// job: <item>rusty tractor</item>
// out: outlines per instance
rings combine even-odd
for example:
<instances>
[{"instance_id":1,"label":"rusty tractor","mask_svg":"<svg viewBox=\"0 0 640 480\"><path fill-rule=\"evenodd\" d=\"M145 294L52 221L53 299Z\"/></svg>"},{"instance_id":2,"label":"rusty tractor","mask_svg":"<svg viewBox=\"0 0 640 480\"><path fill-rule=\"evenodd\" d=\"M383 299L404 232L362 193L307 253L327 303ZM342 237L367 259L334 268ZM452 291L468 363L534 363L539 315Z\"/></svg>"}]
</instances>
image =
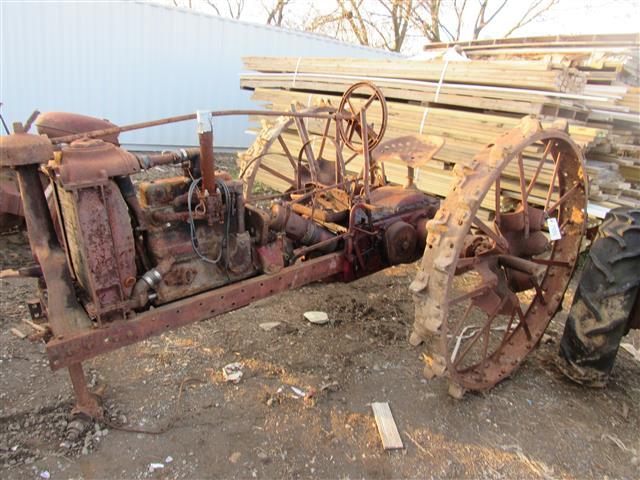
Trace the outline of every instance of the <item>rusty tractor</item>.
<instances>
[{"instance_id":1,"label":"rusty tractor","mask_svg":"<svg viewBox=\"0 0 640 480\"><path fill-rule=\"evenodd\" d=\"M52 333L45 346L52 370L68 368L77 400L76 411L95 418L103 414L98 399L87 387L82 365L85 360L178 327L237 309L263 298L316 281L352 281L393 265L420 261L411 289L415 303L415 323L409 340L414 346L434 337L439 348L427 359L426 376L447 374L453 394L488 389L511 374L536 345L560 305L575 265L585 227L587 188L581 151L562 128L546 128L529 116L474 157L461 160L454 168L455 178L444 201L423 193L414 186L416 171L428 164L445 142L442 138L418 135L383 140L388 125L385 98L375 85L360 82L348 89L337 107L329 105L278 112L263 110L206 111L120 127L98 119L71 114L45 112L35 121L39 135L19 131L1 138L2 163L15 169L31 247L38 266L23 273L39 277L40 303L32 309L47 317ZM242 156L240 181L215 169L212 118L231 115L276 117ZM132 153L117 145L120 132L196 119L199 147L159 153ZM179 176L134 185L130 176L159 165L177 165L183 169ZM284 193L257 195L254 185L260 170L278 177L288 186ZM390 184L384 169L406 171L406 185ZM44 172L52 188L54 209L50 211L38 172ZM269 155L280 155L290 167L290 173L268 166ZM300 141L286 144L283 131L296 131Z\"/></svg>"}]
</instances>

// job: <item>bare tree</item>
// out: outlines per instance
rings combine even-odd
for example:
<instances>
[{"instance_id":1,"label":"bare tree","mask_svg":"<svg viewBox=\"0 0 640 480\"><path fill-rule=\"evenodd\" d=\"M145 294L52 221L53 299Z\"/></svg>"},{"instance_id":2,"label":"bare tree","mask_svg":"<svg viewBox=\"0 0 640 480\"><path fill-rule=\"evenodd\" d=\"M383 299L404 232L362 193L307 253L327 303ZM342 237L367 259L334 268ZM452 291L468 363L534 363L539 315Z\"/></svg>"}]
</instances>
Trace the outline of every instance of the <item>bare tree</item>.
<instances>
[{"instance_id":1,"label":"bare tree","mask_svg":"<svg viewBox=\"0 0 640 480\"><path fill-rule=\"evenodd\" d=\"M371 27L378 33L387 49L396 52L400 52L404 43L411 20L413 12L413 0L394 0L390 3L385 0L379 0L379 2L386 11L391 21L392 31L392 42L388 41L387 36L378 25L376 22L371 23Z\"/></svg>"},{"instance_id":2,"label":"bare tree","mask_svg":"<svg viewBox=\"0 0 640 480\"><path fill-rule=\"evenodd\" d=\"M245 0L182 0L184 1L176 0L172 0L174 6L204 11L213 10L217 15L230 17L235 19L239 19L243 12L245 5ZM227 6L227 11L225 14L221 9L221 5Z\"/></svg>"},{"instance_id":3,"label":"bare tree","mask_svg":"<svg viewBox=\"0 0 640 480\"><path fill-rule=\"evenodd\" d=\"M510 36L519 29L539 18L557 4L561 0L480 0L333 0L334 9L317 14L304 28L308 30L333 35L344 40L354 41L362 45L380 47L393 51L401 51L409 36L421 35L431 42L439 42L445 40L478 39L488 27L497 24L496 18L505 16L508 10L512 16L514 11L518 11L515 23L511 24L504 36ZM527 6L521 16L523 5Z\"/></svg>"},{"instance_id":4,"label":"bare tree","mask_svg":"<svg viewBox=\"0 0 640 480\"><path fill-rule=\"evenodd\" d=\"M440 18L441 0L419 0L414 10L410 21L419 29L419 32L432 42L437 42L441 41L440 31L443 25L441 23Z\"/></svg>"},{"instance_id":5,"label":"bare tree","mask_svg":"<svg viewBox=\"0 0 640 480\"><path fill-rule=\"evenodd\" d=\"M345 20L351 28L352 33L354 34L361 45L370 45L367 26L367 23L362 16L367 14L367 10L363 6L364 1L362 0L356 2L356 0L337 0L337 1L341 14L340 18Z\"/></svg>"},{"instance_id":6,"label":"bare tree","mask_svg":"<svg viewBox=\"0 0 640 480\"><path fill-rule=\"evenodd\" d=\"M526 25L539 18L559 3L559 0L537 0L532 2L530 6L518 22L503 36L507 37L513 34L517 30Z\"/></svg>"},{"instance_id":7,"label":"bare tree","mask_svg":"<svg viewBox=\"0 0 640 480\"><path fill-rule=\"evenodd\" d=\"M274 0L276 1L269 6L266 6L263 2L263 7L265 8L267 15L266 24L271 25L282 26L284 18L285 9L291 2L291 0Z\"/></svg>"},{"instance_id":8,"label":"bare tree","mask_svg":"<svg viewBox=\"0 0 640 480\"><path fill-rule=\"evenodd\" d=\"M230 18L239 19L241 16L245 6L245 0L226 0Z\"/></svg>"},{"instance_id":9,"label":"bare tree","mask_svg":"<svg viewBox=\"0 0 640 480\"><path fill-rule=\"evenodd\" d=\"M543 19L545 14L558 4L561 0L324 0L320 3L309 0L295 0L298 7L308 1L308 8L302 13L292 6L294 0L262 0L265 24L299 29L328 35L338 39L397 52L403 51L410 37L422 37L430 42L476 40L488 31L495 32L498 24L508 16L514 20L508 25L505 33L497 33L506 37L537 20ZM239 19L243 14L247 0L170 0L177 6L212 11L219 15Z\"/></svg>"},{"instance_id":10,"label":"bare tree","mask_svg":"<svg viewBox=\"0 0 640 480\"><path fill-rule=\"evenodd\" d=\"M486 17L487 13L487 8L489 4L489 0L480 0L480 7L478 15L476 17L475 23L473 31L473 39L476 40L483 29L492 22L508 2L508 0L502 0L492 14L489 14L488 18Z\"/></svg>"},{"instance_id":11,"label":"bare tree","mask_svg":"<svg viewBox=\"0 0 640 480\"><path fill-rule=\"evenodd\" d=\"M215 3L211 0L206 0L206 2L210 8L211 7L216 13L216 14L220 16L221 14L219 9Z\"/></svg>"}]
</instances>

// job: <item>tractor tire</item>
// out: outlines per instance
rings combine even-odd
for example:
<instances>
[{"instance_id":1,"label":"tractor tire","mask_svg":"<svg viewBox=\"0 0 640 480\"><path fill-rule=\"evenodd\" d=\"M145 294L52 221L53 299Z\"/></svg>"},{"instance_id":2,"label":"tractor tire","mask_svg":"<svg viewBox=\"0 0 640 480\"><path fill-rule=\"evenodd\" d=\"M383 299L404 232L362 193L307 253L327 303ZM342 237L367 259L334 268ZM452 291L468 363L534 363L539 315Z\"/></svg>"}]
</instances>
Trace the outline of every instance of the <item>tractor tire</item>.
<instances>
[{"instance_id":1,"label":"tractor tire","mask_svg":"<svg viewBox=\"0 0 640 480\"><path fill-rule=\"evenodd\" d=\"M640 209L618 208L608 213L591 248L574 297L572 306L568 316L560 346L559 367L567 377L581 384L592 387L605 387L612 369L622 337L628 333L637 314L637 301L640 283Z\"/></svg>"}]
</instances>

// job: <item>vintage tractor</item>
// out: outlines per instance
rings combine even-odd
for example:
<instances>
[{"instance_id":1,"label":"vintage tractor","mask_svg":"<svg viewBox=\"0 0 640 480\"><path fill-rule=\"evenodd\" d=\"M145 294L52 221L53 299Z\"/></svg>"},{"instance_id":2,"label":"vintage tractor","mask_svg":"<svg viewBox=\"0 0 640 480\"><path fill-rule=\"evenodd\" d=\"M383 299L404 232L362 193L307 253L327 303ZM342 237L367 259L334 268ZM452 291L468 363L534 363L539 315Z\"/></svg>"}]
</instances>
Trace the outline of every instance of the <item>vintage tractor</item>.
<instances>
[{"instance_id":1,"label":"vintage tractor","mask_svg":"<svg viewBox=\"0 0 640 480\"><path fill-rule=\"evenodd\" d=\"M31 307L47 317L53 334L45 346L52 370L68 368L77 399L77 411L96 417L102 414L99 402L86 386L82 361L183 325L234 310L271 295L320 280L349 282L396 264L421 261L411 288L415 302L415 325L409 341L415 345L435 335L440 349L431 355L425 374L448 374L454 393L488 389L511 374L538 342L561 302L575 265L585 225L586 182L581 151L561 128L544 129L536 119L528 117L472 158L463 159L454 167L455 179L445 200L424 194L414 186L414 176L444 144L443 139L419 135L383 140L388 121L384 95L370 83L354 84L337 107L329 105L289 111L207 111L121 127L97 119L69 114L42 114L36 122L40 135L18 132L1 138L2 163L15 169L32 250L39 267L28 271L40 278L40 306ZM276 116L241 157L241 180L215 170L212 118L230 115ZM200 147L152 154L132 153L118 146L118 134L125 131L196 119ZM182 166L182 175L134 185L130 177L144 169L170 164ZM258 170L270 171L288 184L286 193L256 195L254 185ZM265 162L276 144L290 167L290 174L273 169ZM38 172L44 172L54 188L54 213L50 213ZM393 168L406 168L407 185L390 185L384 171ZM301 142L289 146L281 133L286 129L297 131Z\"/></svg>"}]
</instances>

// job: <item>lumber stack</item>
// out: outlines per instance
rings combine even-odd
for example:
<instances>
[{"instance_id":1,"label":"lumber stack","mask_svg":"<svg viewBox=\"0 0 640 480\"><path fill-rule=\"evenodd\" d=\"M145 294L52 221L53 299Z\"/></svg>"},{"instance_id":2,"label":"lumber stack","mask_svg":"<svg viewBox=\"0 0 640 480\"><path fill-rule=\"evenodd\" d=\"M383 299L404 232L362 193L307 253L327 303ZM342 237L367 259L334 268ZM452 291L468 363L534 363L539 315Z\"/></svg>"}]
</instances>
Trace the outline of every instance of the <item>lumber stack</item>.
<instances>
[{"instance_id":1,"label":"lumber stack","mask_svg":"<svg viewBox=\"0 0 640 480\"><path fill-rule=\"evenodd\" d=\"M640 139L637 122L627 116L638 113L638 89L617 80L608 86L601 78L590 80L590 72L579 63L562 61L555 55L542 58L515 57L511 51L509 58L496 55L500 60L443 61L439 60L375 60L297 57L252 57L244 59L247 72L241 76L241 88L252 90L254 100L273 110L290 110L292 105L301 108L325 104L338 105L341 93L358 80L372 80L383 92L388 102L389 120L386 138L419 133L443 136L447 142L431 164L420 169L416 184L424 191L441 196L446 195L452 178L452 169L457 164L470 162L474 155L499 135L516 125L524 114L537 114L547 126L559 118L568 119L570 135L585 151L590 179L590 201L597 206L608 208L640 203ZM503 173L501 184L504 198L516 198L519 190L517 171L511 169ZM550 180L549 173L540 176L530 198L543 204ZM403 184L407 175L403 165L388 165L385 172L391 182ZM273 169L283 173L292 168L284 156L272 155L263 160ZM542 152L534 147L525 154L525 171L534 171ZM259 180L274 188L287 189L289 184L261 170ZM302 147L294 129L284 133L284 138L293 150ZM323 135L324 124L311 118L306 126L312 135ZM355 173L361 169L363 159L357 158L348 165ZM608 58L600 64L610 69L612 65ZM324 156L331 158L332 152L329 145ZM484 208L493 209L491 201L487 200ZM256 117L255 122L270 120Z\"/></svg>"},{"instance_id":2,"label":"lumber stack","mask_svg":"<svg viewBox=\"0 0 640 480\"><path fill-rule=\"evenodd\" d=\"M585 100L585 105L589 110L587 125L608 129L607 141L598 149L586 153L592 173L592 183L601 184L602 200L611 200L613 204L637 205L640 180L640 87L640 34L608 34L599 35L530 37L427 45L424 49L432 51L445 48L454 47L472 60L526 61L546 63L574 68L586 75L585 95L591 97ZM611 171L615 173L617 180L610 180ZM609 170L605 175L603 169Z\"/></svg>"},{"instance_id":3,"label":"lumber stack","mask_svg":"<svg viewBox=\"0 0 640 480\"><path fill-rule=\"evenodd\" d=\"M340 75L371 76L373 71L378 77L438 82L443 74L448 82L466 84L471 77L476 85L502 86L561 92L581 92L586 82L586 76L576 69L558 65L545 64L541 62L501 61L448 62L441 60L425 62L420 60L390 59L317 58L307 57L245 57L244 62L246 69L266 73L276 73Z\"/></svg>"},{"instance_id":4,"label":"lumber stack","mask_svg":"<svg viewBox=\"0 0 640 480\"><path fill-rule=\"evenodd\" d=\"M639 75L638 48L640 41L640 34L607 34L603 35L546 36L480 40L466 42L434 43L425 46L425 51L435 51L453 48L463 53L469 58L476 60L540 61L554 65L576 68L586 73L589 84L611 85L619 81L638 86Z\"/></svg>"}]
</instances>

